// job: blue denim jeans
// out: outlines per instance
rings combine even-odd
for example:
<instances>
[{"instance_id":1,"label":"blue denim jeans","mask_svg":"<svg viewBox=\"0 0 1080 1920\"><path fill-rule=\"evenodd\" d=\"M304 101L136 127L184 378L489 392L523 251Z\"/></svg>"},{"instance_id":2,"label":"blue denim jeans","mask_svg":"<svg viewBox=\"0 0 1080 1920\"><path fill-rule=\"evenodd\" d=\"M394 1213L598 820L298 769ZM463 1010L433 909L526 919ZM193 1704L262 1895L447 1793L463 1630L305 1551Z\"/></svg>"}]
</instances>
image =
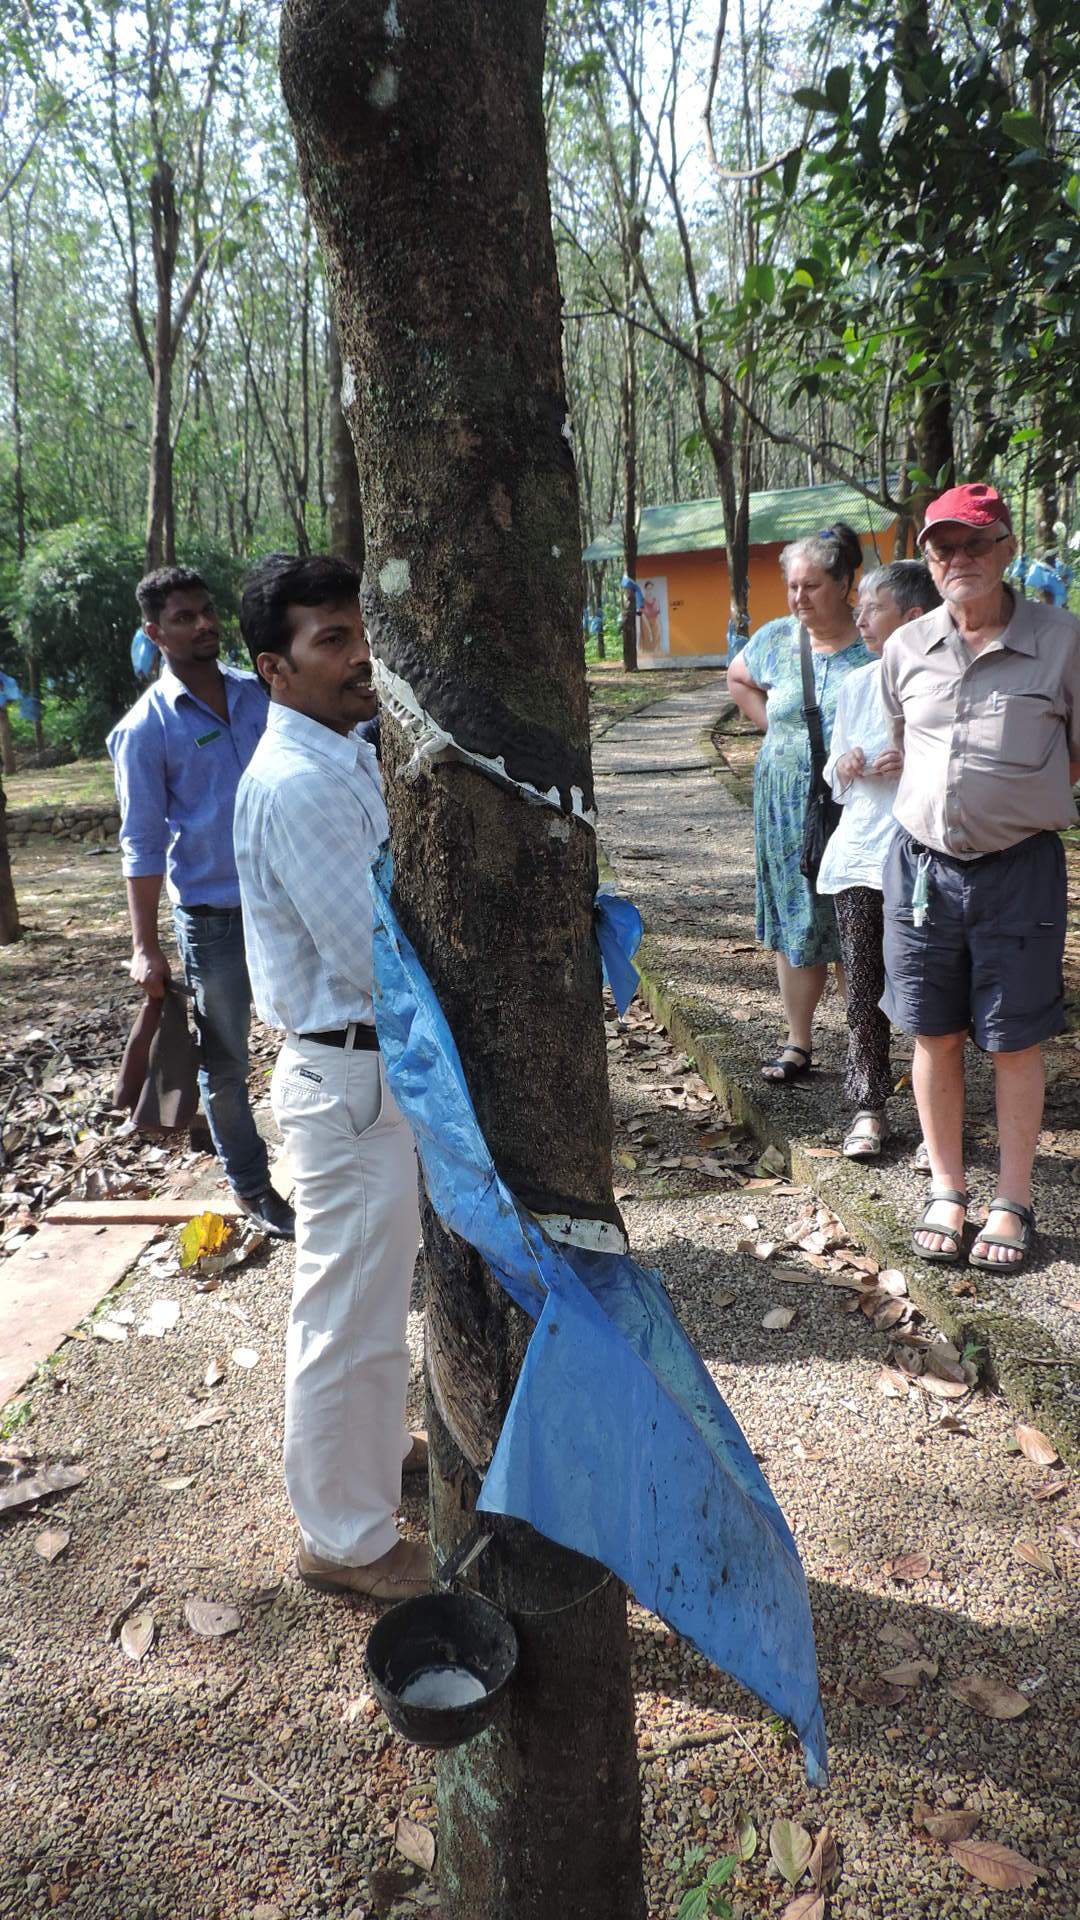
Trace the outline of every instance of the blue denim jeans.
<instances>
[{"instance_id":1,"label":"blue denim jeans","mask_svg":"<svg viewBox=\"0 0 1080 1920\"><path fill-rule=\"evenodd\" d=\"M214 1146L232 1186L239 1194L250 1197L265 1190L269 1183L267 1150L252 1116L247 1089L248 1051L251 999L240 910L196 916L183 908L174 908L174 925L185 978L193 994L196 1026L203 1058L198 1082Z\"/></svg>"}]
</instances>

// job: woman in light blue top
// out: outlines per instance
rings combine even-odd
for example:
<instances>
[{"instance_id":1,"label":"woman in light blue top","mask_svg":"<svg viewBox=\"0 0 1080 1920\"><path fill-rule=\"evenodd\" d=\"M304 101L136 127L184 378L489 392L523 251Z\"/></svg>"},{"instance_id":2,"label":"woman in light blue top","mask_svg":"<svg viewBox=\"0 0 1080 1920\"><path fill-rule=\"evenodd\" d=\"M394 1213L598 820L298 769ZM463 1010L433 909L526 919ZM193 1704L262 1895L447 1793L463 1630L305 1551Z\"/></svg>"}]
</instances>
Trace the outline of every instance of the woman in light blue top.
<instances>
[{"instance_id":1,"label":"woman in light blue top","mask_svg":"<svg viewBox=\"0 0 1080 1920\"><path fill-rule=\"evenodd\" d=\"M728 687L741 711L766 734L754 772L757 938L774 952L788 1035L775 1058L763 1063L763 1077L783 1085L808 1074L812 1061L811 1023L826 983L828 965L841 959L832 900L820 898L800 870L805 815L811 788L810 742L803 711L799 629L805 627L810 639L816 696L827 747L839 691L848 674L871 659L856 630L849 597L863 555L859 536L843 522L786 546L781 555L792 618L771 621L757 631L728 669Z\"/></svg>"}]
</instances>

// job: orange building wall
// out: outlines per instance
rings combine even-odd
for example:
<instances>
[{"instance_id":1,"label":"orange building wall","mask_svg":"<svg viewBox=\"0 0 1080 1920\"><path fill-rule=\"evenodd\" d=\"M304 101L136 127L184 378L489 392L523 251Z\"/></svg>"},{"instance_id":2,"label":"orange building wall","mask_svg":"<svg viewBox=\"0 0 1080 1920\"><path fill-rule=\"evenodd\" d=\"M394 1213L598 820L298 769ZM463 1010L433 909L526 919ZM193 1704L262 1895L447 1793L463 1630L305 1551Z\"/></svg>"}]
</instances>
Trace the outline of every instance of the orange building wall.
<instances>
[{"instance_id":1,"label":"orange building wall","mask_svg":"<svg viewBox=\"0 0 1080 1920\"><path fill-rule=\"evenodd\" d=\"M658 665L684 657L716 659L725 656L730 604L726 555L722 548L697 552L638 556L636 575L639 582L666 578L670 651L653 656L638 649L641 666ZM779 563L783 542L753 547L749 558L751 630L788 612L786 591ZM862 536L867 568L881 564L891 551L891 529L883 534Z\"/></svg>"}]
</instances>

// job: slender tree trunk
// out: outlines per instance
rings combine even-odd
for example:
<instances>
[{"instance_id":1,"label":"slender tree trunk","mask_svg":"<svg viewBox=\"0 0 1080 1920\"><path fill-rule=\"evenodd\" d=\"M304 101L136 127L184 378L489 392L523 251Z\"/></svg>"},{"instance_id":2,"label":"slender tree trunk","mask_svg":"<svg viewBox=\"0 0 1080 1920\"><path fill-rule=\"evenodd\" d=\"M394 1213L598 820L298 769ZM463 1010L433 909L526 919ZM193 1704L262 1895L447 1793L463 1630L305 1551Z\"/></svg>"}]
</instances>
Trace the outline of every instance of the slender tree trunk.
<instances>
[{"instance_id":1,"label":"slender tree trunk","mask_svg":"<svg viewBox=\"0 0 1080 1920\"><path fill-rule=\"evenodd\" d=\"M623 362L620 401L622 469L622 508L624 571L629 580L636 580L637 567L638 481L637 454L637 353L635 328L630 317L623 325ZM623 588L622 643L624 671L636 671L638 666L638 629L637 596L633 586ZM624 257L624 305L626 313L632 317L637 289L637 278L633 260Z\"/></svg>"},{"instance_id":2,"label":"slender tree trunk","mask_svg":"<svg viewBox=\"0 0 1080 1920\"><path fill-rule=\"evenodd\" d=\"M467 749L504 757L510 777L591 795L576 480L568 438L541 102L545 0L291 0L282 15L282 81L297 133L301 172L334 284L369 545L365 610L377 660L409 684L420 705ZM580 819L524 800L459 762L435 766L412 784L401 778L406 743L391 724L384 734L398 909L450 1021L480 1122L502 1174L526 1205L612 1220L610 1117L593 912L596 842ZM495 1523L495 1541L468 1576L513 1616L521 1644L521 1668L491 1732L439 1760L440 1874L446 1920L643 1920L639 1804L624 1595L617 1581L516 1523ZM462 1538L510 1396L528 1327L471 1251L425 1214L434 1539L445 1553Z\"/></svg>"},{"instance_id":3,"label":"slender tree trunk","mask_svg":"<svg viewBox=\"0 0 1080 1920\"><path fill-rule=\"evenodd\" d=\"M156 298L153 341L152 396L146 534L146 563L148 570L175 562L175 513L173 493L172 414L172 390L175 347L173 332L173 286L180 228L172 167L162 158L151 175L149 191Z\"/></svg>"},{"instance_id":4,"label":"slender tree trunk","mask_svg":"<svg viewBox=\"0 0 1080 1920\"><path fill-rule=\"evenodd\" d=\"M356 458L348 423L342 410L342 359L336 327L332 317L329 325L327 354L329 423L328 446L329 487L328 491L330 550L363 571L365 552L363 514Z\"/></svg>"},{"instance_id":5,"label":"slender tree trunk","mask_svg":"<svg viewBox=\"0 0 1080 1920\"><path fill-rule=\"evenodd\" d=\"M14 774L17 770L14 744L7 704L0 705L0 763L4 775Z\"/></svg>"},{"instance_id":6,"label":"slender tree trunk","mask_svg":"<svg viewBox=\"0 0 1080 1920\"><path fill-rule=\"evenodd\" d=\"M10 866L6 818L7 804L2 782L0 780L0 945L12 944L21 937L21 928Z\"/></svg>"}]
</instances>

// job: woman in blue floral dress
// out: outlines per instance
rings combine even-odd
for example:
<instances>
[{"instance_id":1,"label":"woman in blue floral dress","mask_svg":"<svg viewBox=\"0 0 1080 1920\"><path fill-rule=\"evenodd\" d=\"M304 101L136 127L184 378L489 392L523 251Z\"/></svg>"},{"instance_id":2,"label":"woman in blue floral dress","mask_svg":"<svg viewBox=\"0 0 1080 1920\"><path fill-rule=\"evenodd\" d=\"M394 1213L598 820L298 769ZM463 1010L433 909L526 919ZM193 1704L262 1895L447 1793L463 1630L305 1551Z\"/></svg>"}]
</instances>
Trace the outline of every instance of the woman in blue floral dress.
<instances>
[{"instance_id":1,"label":"woman in blue floral dress","mask_svg":"<svg viewBox=\"0 0 1080 1920\"><path fill-rule=\"evenodd\" d=\"M764 1078L783 1084L808 1074L812 1061L812 1021L826 984L828 965L839 963L840 949L831 897L819 898L799 870L811 772L810 740L802 714L803 696L799 641L800 622L810 635L816 693L828 748L839 689L848 674L871 660L855 626L849 597L863 552L855 530L840 524L787 546L781 554L792 618L769 621L756 632L728 669L728 687L740 710L765 733L754 776L757 938L775 953L780 993L787 1022L787 1038L776 1058L763 1063Z\"/></svg>"}]
</instances>

